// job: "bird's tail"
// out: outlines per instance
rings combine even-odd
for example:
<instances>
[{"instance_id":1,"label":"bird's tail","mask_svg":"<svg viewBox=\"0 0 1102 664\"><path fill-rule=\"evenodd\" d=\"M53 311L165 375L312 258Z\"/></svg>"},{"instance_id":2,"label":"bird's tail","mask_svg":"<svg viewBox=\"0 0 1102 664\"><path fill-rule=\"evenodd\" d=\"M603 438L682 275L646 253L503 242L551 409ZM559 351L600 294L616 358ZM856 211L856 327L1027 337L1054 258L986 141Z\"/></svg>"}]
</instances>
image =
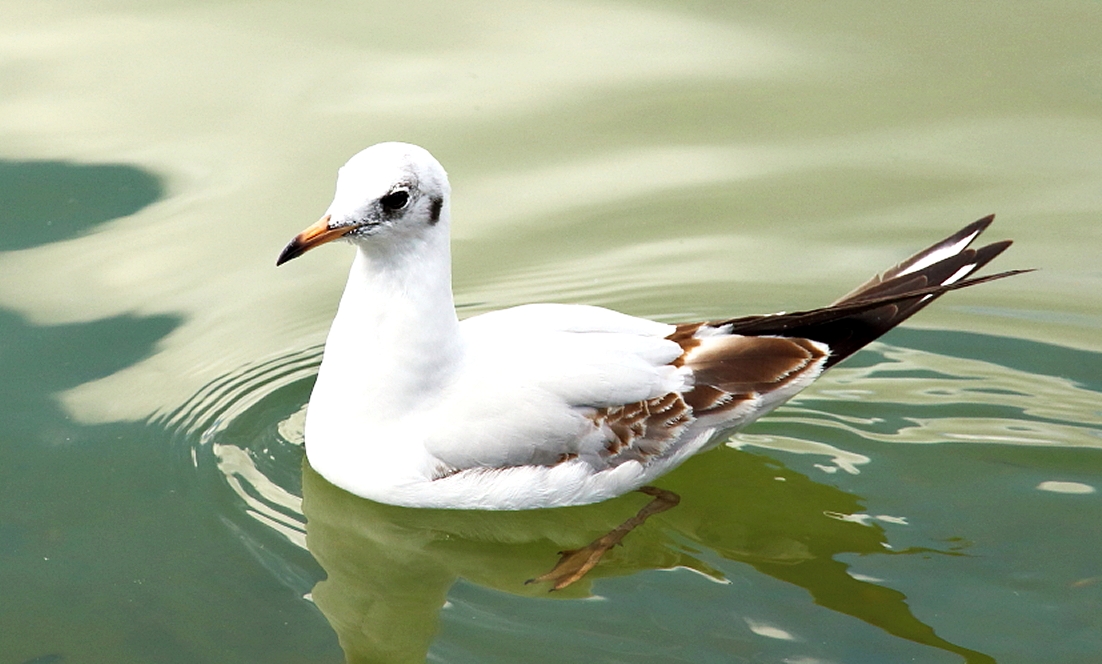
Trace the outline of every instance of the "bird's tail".
<instances>
[{"instance_id":1,"label":"bird's tail","mask_svg":"<svg viewBox=\"0 0 1102 664\"><path fill-rule=\"evenodd\" d=\"M1009 240L996 242L974 250L968 247L994 220L993 214L966 226L958 232L878 275L827 307L807 311L761 316L752 316L712 323L715 327L728 326L732 333L750 336L777 336L806 338L826 344L831 350L824 369L836 364L898 325L946 292L1030 271L1014 270L977 278L968 278L1011 245Z\"/></svg>"}]
</instances>

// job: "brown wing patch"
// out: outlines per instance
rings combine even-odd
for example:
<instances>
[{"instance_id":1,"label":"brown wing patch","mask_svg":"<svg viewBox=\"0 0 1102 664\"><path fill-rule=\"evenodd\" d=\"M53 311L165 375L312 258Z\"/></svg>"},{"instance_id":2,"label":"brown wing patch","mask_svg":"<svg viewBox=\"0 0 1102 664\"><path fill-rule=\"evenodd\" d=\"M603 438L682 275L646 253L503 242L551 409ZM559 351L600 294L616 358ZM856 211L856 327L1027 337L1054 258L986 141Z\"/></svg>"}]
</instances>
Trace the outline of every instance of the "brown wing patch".
<instances>
[{"instance_id":1,"label":"brown wing patch","mask_svg":"<svg viewBox=\"0 0 1102 664\"><path fill-rule=\"evenodd\" d=\"M674 366L679 367L683 366L686 355L693 349L700 345L700 339L695 336L698 331L707 324L702 322L688 323L677 324L674 332L667 336L666 339L678 343L682 349L682 355L671 363Z\"/></svg>"},{"instance_id":2,"label":"brown wing patch","mask_svg":"<svg viewBox=\"0 0 1102 664\"><path fill-rule=\"evenodd\" d=\"M692 409L680 394L670 393L660 397L622 406L599 409L593 416L594 423L607 434L605 448L608 454L620 461L631 459L640 460L647 457L660 454L679 436L684 428L693 420Z\"/></svg>"},{"instance_id":3,"label":"brown wing patch","mask_svg":"<svg viewBox=\"0 0 1102 664\"><path fill-rule=\"evenodd\" d=\"M753 400L757 395L750 393L731 393L719 388L707 385L699 385L683 395L688 405L693 409L694 415L699 416L720 414L734 409L745 402Z\"/></svg>"},{"instance_id":4,"label":"brown wing patch","mask_svg":"<svg viewBox=\"0 0 1102 664\"><path fill-rule=\"evenodd\" d=\"M696 386L710 386L731 394L747 394L767 392L784 386L827 357L828 353L822 346L804 338L754 337L733 335L712 337L684 356L684 363L692 370Z\"/></svg>"},{"instance_id":5,"label":"brown wing patch","mask_svg":"<svg viewBox=\"0 0 1102 664\"><path fill-rule=\"evenodd\" d=\"M679 344L683 352L672 364L679 367L686 366L693 371L694 389L682 395L695 416L715 415L730 411L762 394L782 388L811 368L816 370L829 353L822 345L802 338L740 336L720 333L712 335L697 336L703 327L722 328L722 323L697 322L678 324L673 332L666 338Z\"/></svg>"},{"instance_id":6,"label":"brown wing patch","mask_svg":"<svg viewBox=\"0 0 1102 664\"><path fill-rule=\"evenodd\" d=\"M679 344L684 352L671 365L690 368L693 373L693 388L683 394L673 393L645 401L597 410L592 417L593 423L605 434L605 452L613 465L629 460L641 460L665 453L690 423L703 416L728 416L733 422L752 413L736 413L739 406L755 407L750 402L758 402L763 395L781 390L809 370L817 372L829 354L823 346L807 339L774 337L751 337L719 333L712 335L696 336L703 327L713 327L707 323L689 323L676 326L675 331L666 338Z\"/></svg>"}]
</instances>

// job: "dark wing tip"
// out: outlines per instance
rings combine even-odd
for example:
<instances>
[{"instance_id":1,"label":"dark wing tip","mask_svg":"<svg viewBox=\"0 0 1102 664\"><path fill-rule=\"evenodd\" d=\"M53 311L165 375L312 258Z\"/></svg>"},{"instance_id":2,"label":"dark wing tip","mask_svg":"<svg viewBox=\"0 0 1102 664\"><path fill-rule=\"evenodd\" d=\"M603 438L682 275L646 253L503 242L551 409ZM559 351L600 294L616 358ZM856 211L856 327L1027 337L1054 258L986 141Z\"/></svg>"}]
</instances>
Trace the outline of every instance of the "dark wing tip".
<instances>
[{"instance_id":1,"label":"dark wing tip","mask_svg":"<svg viewBox=\"0 0 1102 664\"><path fill-rule=\"evenodd\" d=\"M908 282L902 281L902 277L911 277L928 273L930 266L947 266L956 259L974 254L968 247L993 221L996 215L990 214L969 224L953 234L912 255L898 264L878 274L834 302L834 305L877 296L886 292L897 291ZM914 269L918 264L926 264L926 268ZM943 275L948 278L953 272ZM983 265L979 263L973 271ZM939 257L935 257L940 253L945 254ZM988 260L999 252L995 252Z\"/></svg>"},{"instance_id":2,"label":"dark wing tip","mask_svg":"<svg viewBox=\"0 0 1102 664\"><path fill-rule=\"evenodd\" d=\"M994 215L989 215L970 224L948 238L913 256L880 276L876 277L828 307L808 311L770 316L753 316L712 324L717 326L727 324L732 333L750 335L771 335L807 338L827 344L832 351L826 367L837 363L916 313L944 293L1031 271L1027 270L1013 270L982 277L968 278L1012 245L1012 240L1003 240L975 249L966 247L994 220ZM939 251L946 255L931 260ZM918 269L907 270L922 263Z\"/></svg>"},{"instance_id":3,"label":"dark wing tip","mask_svg":"<svg viewBox=\"0 0 1102 664\"><path fill-rule=\"evenodd\" d=\"M977 232L977 235L987 229L994 220L996 215L992 213L968 225L957 234L958 237L963 237L973 232Z\"/></svg>"}]
</instances>

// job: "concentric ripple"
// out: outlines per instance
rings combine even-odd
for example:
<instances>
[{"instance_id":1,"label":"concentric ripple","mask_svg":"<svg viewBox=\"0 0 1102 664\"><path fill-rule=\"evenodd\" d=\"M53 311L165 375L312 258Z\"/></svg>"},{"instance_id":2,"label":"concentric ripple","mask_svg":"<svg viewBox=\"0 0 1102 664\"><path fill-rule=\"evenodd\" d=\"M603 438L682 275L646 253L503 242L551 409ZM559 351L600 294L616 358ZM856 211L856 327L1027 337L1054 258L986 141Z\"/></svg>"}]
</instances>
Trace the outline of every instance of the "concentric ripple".
<instances>
[{"instance_id":1,"label":"concentric ripple","mask_svg":"<svg viewBox=\"0 0 1102 664\"><path fill-rule=\"evenodd\" d=\"M174 432L175 443L181 457L188 459L196 472L200 488L220 520L272 574L305 597L321 575L306 550L305 521L302 510L302 428L306 405L321 356L321 347L313 347L242 368L206 385L186 403L163 418L162 424Z\"/></svg>"}]
</instances>

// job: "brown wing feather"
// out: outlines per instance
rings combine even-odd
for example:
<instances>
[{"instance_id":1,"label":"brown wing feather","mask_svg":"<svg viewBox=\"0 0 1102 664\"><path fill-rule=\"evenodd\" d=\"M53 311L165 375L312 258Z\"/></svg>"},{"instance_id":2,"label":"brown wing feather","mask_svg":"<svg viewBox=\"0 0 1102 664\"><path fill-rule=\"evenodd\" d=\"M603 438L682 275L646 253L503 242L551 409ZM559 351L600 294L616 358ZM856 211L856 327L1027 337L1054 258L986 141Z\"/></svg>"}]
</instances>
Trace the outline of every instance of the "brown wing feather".
<instances>
[{"instance_id":1,"label":"brown wing feather","mask_svg":"<svg viewBox=\"0 0 1102 664\"><path fill-rule=\"evenodd\" d=\"M782 387L797 377L817 360L825 358L828 353L808 340L797 338L741 336L734 335L707 339L708 343L686 353L685 365L692 369L696 384L716 387L731 393L761 393Z\"/></svg>"},{"instance_id":2,"label":"brown wing feather","mask_svg":"<svg viewBox=\"0 0 1102 664\"><path fill-rule=\"evenodd\" d=\"M705 416L718 427L741 426L784 402L824 371L895 326L946 292L1020 273L1016 270L979 278L965 278L1008 248L1010 241L998 242L974 250L966 246L991 224L993 217L986 217L882 273L828 307L803 312L681 324L666 338L679 344L683 352L671 365L691 369L694 387L682 394L672 393L646 401L596 410L591 419L604 435L606 460L614 465L630 459L640 460L665 453L691 423ZM565 455L562 462L576 455Z\"/></svg>"},{"instance_id":3,"label":"brown wing feather","mask_svg":"<svg viewBox=\"0 0 1102 664\"><path fill-rule=\"evenodd\" d=\"M640 460L665 452L687 426L700 417L728 414L742 404L759 401L764 396L782 389L809 372L817 375L829 352L810 340L773 337L718 336L701 338L694 335L704 324L681 325L669 338L678 342L685 351L675 363L693 370L694 388L682 394L670 393L658 398L617 407L597 410L593 418L595 425L606 432L605 450L613 464L631 459Z\"/></svg>"},{"instance_id":4,"label":"brown wing feather","mask_svg":"<svg viewBox=\"0 0 1102 664\"><path fill-rule=\"evenodd\" d=\"M720 417L718 424L738 426L781 404L827 368L842 360L908 318L946 292L1019 273L1014 271L973 279L966 278L1008 248L1010 241L997 242L974 250L967 247L994 219L989 215L876 276L830 306L809 311L678 325L667 338L679 344L683 353L671 364L692 370L694 388L680 395L671 394L652 400L599 411L594 419L607 435L606 450L613 460L661 454L688 424L701 417Z\"/></svg>"},{"instance_id":5,"label":"brown wing feather","mask_svg":"<svg viewBox=\"0 0 1102 664\"><path fill-rule=\"evenodd\" d=\"M670 393L660 397L622 406L599 409L593 417L595 425L608 433L605 448L610 457L617 463L631 459L638 460L664 452L670 443L678 438L685 427L693 421L692 409L680 394Z\"/></svg>"}]
</instances>

